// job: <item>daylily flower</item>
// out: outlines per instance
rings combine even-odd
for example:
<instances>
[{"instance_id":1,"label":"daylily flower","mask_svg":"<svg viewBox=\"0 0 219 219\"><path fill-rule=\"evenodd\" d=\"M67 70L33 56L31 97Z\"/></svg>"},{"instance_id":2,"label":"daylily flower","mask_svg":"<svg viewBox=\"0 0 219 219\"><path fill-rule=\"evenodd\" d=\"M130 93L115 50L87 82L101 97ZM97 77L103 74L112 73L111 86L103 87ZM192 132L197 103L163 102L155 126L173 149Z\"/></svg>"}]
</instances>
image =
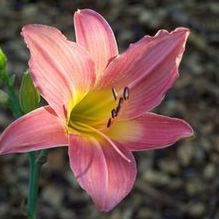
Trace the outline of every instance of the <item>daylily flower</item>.
<instances>
[{"instance_id":1,"label":"daylily flower","mask_svg":"<svg viewBox=\"0 0 219 219\"><path fill-rule=\"evenodd\" d=\"M113 33L110 27L103 17L94 11L86 9L76 11L74 18L74 23L77 43L67 40L57 28L41 25L27 25L23 27L22 34L31 54L29 65L32 75L33 82L49 105L36 109L13 122L2 134L0 138L0 154L20 153L62 146L68 146L68 150L71 168L80 185L91 197L100 211L108 211L117 205L130 191L133 186L136 176L136 163L131 151L137 151L162 148L172 145L178 140L192 135L192 128L183 120L159 115L148 111L160 104L166 93L178 77L178 67L182 57L189 32L186 28L178 28L171 32L160 30L154 37L146 36L136 43L130 45L124 53L118 54L117 44Z\"/></svg>"}]
</instances>

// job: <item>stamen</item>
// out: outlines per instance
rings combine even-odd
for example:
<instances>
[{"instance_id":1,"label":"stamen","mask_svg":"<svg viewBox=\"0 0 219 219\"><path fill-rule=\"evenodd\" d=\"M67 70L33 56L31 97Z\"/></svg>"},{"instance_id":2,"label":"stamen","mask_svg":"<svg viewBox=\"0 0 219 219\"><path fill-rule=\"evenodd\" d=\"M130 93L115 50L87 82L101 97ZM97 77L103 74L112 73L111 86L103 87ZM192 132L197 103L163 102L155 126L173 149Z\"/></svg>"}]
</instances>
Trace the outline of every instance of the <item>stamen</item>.
<instances>
[{"instance_id":1,"label":"stamen","mask_svg":"<svg viewBox=\"0 0 219 219\"><path fill-rule=\"evenodd\" d=\"M121 96L119 99L119 100L118 104L116 108L116 113L118 114L121 108L122 104L124 100Z\"/></svg>"},{"instance_id":2,"label":"stamen","mask_svg":"<svg viewBox=\"0 0 219 219\"><path fill-rule=\"evenodd\" d=\"M123 96L124 100L128 100L129 98L129 88L127 87L125 87L123 91Z\"/></svg>"},{"instance_id":3,"label":"stamen","mask_svg":"<svg viewBox=\"0 0 219 219\"><path fill-rule=\"evenodd\" d=\"M116 110L117 116L121 108L121 105L119 105L116 107Z\"/></svg>"},{"instance_id":4,"label":"stamen","mask_svg":"<svg viewBox=\"0 0 219 219\"><path fill-rule=\"evenodd\" d=\"M107 124L107 128L109 128L111 126L112 120L113 119L118 116L119 113L121 109L123 102L129 99L129 89L128 87L124 87L123 93L121 98L121 96L120 96L117 107L112 109L111 112L111 116L108 121ZM117 100L118 94L115 88L112 88L112 92L115 100Z\"/></svg>"},{"instance_id":5,"label":"stamen","mask_svg":"<svg viewBox=\"0 0 219 219\"><path fill-rule=\"evenodd\" d=\"M107 128L109 128L110 127L112 122L111 123L111 119L110 117L107 123Z\"/></svg>"},{"instance_id":6,"label":"stamen","mask_svg":"<svg viewBox=\"0 0 219 219\"><path fill-rule=\"evenodd\" d=\"M122 104L124 100L122 96L121 98L120 96L118 106L122 107L121 106L121 104Z\"/></svg>"},{"instance_id":7,"label":"stamen","mask_svg":"<svg viewBox=\"0 0 219 219\"><path fill-rule=\"evenodd\" d=\"M115 100L117 100L118 93L117 92L115 88L112 88L112 92Z\"/></svg>"},{"instance_id":8,"label":"stamen","mask_svg":"<svg viewBox=\"0 0 219 219\"><path fill-rule=\"evenodd\" d=\"M116 109L112 109L111 114L113 119L114 118L117 116L117 110Z\"/></svg>"}]
</instances>

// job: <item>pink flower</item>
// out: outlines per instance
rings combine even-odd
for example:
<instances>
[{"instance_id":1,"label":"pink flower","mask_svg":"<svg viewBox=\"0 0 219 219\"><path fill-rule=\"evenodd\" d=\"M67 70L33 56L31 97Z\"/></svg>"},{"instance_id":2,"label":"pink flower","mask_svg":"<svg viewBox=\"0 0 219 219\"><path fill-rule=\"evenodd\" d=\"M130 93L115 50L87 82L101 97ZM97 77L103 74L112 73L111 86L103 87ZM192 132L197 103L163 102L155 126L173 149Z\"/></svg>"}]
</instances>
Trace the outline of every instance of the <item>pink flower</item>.
<instances>
[{"instance_id":1,"label":"pink flower","mask_svg":"<svg viewBox=\"0 0 219 219\"><path fill-rule=\"evenodd\" d=\"M55 28L43 25L26 25L22 30L22 35L31 53L29 65L34 83L49 105L32 111L14 122L3 132L0 138L0 154L19 153L62 146L68 146L70 166L81 187L90 195L99 210L108 211L114 207L130 192L136 177L136 164L132 152L153 149L164 148L173 144L181 138L187 137L193 134L192 128L185 121L148 112L159 104L178 77L178 68L189 32L187 28L178 28L171 32L160 30L154 37L146 36L136 43L130 45L126 51L119 55L115 38L110 27L101 15L89 9L85 9L76 11L74 18L76 37L76 43L67 40L60 31Z\"/></svg>"}]
</instances>

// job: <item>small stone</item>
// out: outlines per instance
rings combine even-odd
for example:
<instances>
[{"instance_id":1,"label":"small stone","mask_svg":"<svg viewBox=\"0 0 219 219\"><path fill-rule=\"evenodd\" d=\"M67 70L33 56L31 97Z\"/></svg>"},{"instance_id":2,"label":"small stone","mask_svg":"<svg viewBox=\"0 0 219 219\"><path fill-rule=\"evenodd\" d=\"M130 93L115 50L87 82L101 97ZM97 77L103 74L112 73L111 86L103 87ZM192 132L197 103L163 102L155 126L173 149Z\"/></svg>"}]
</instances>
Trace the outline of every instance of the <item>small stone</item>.
<instances>
[{"instance_id":1,"label":"small stone","mask_svg":"<svg viewBox=\"0 0 219 219\"><path fill-rule=\"evenodd\" d=\"M148 170L144 173L143 178L143 179L147 181L148 183L160 185L165 185L169 184L171 180L170 179L167 175L161 172L150 170Z\"/></svg>"},{"instance_id":2,"label":"small stone","mask_svg":"<svg viewBox=\"0 0 219 219\"><path fill-rule=\"evenodd\" d=\"M216 174L216 169L215 165L214 165L211 163L209 164L204 168L204 172L203 173L205 178L208 179L212 179Z\"/></svg>"},{"instance_id":3,"label":"small stone","mask_svg":"<svg viewBox=\"0 0 219 219\"><path fill-rule=\"evenodd\" d=\"M219 137L218 135L215 139L215 143L214 146L215 144L215 149L216 149L218 153L219 151Z\"/></svg>"},{"instance_id":4,"label":"small stone","mask_svg":"<svg viewBox=\"0 0 219 219\"><path fill-rule=\"evenodd\" d=\"M190 214L193 216L198 217L200 218L205 211L206 209L205 210L205 205L202 203L192 203L188 204L191 206L189 209Z\"/></svg>"},{"instance_id":5,"label":"small stone","mask_svg":"<svg viewBox=\"0 0 219 219\"><path fill-rule=\"evenodd\" d=\"M159 164L158 164L161 169L170 174L175 174L179 173L179 166L176 160L160 160Z\"/></svg>"},{"instance_id":6,"label":"small stone","mask_svg":"<svg viewBox=\"0 0 219 219\"><path fill-rule=\"evenodd\" d=\"M186 182L185 187L186 190L189 195L193 195L205 192L206 187L205 186L201 180L201 179L196 178L194 179L189 180L191 181Z\"/></svg>"},{"instance_id":7,"label":"small stone","mask_svg":"<svg viewBox=\"0 0 219 219\"><path fill-rule=\"evenodd\" d=\"M70 218L68 219L72 218L70 219L76 219L77 218L74 212L75 211L65 209L63 210L61 210L60 213L61 218Z\"/></svg>"},{"instance_id":8,"label":"small stone","mask_svg":"<svg viewBox=\"0 0 219 219\"><path fill-rule=\"evenodd\" d=\"M185 144L187 145L184 145L180 147L178 147L178 155L180 163L184 166L188 166L191 162L192 158L193 159L195 151L194 150L194 146L190 144Z\"/></svg>"},{"instance_id":9,"label":"small stone","mask_svg":"<svg viewBox=\"0 0 219 219\"><path fill-rule=\"evenodd\" d=\"M154 211L145 207L143 208L142 208L138 211L137 216L136 218L141 219L160 219L160 217L157 212Z\"/></svg>"},{"instance_id":10,"label":"small stone","mask_svg":"<svg viewBox=\"0 0 219 219\"><path fill-rule=\"evenodd\" d=\"M6 213L7 213L7 212L9 209L9 205L6 204L8 203L1 203L0 208L0 215L2 215Z\"/></svg>"},{"instance_id":11,"label":"small stone","mask_svg":"<svg viewBox=\"0 0 219 219\"><path fill-rule=\"evenodd\" d=\"M55 207L59 207L61 205L63 198L63 193L60 188L58 188L54 186L51 186L47 187L43 190L42 195L42 200L43 200Z\"/></svg>"},{"instance_id":12,"label":"small stone","mask_svg":"<svg viewBox=\"0 0 219 219\"><path fill-rule=\"evenodd\" d=\"M34 4L30 4L26 5L24 8L23 6L22 13L23 17L26 18L31 18L37 16L38 8L38 6Z\"/></svg>"}]
</instances>

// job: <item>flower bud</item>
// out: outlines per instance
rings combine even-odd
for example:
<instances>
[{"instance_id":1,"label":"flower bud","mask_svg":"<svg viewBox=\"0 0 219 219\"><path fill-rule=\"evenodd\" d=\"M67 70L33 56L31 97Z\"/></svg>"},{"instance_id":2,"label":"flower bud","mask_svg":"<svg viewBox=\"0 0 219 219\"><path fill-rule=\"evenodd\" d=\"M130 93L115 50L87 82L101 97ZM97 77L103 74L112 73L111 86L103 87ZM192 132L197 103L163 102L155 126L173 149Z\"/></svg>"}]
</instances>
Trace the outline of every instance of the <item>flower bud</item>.
<instances>
[{"instance_id":1,"label":"flower bud","mask_svg":"<svg viewBox=\"0 0 219 219\"><path fill-rule=\"evenodd\" d=\"M5 70L7 62L7 60L6 56L0 47L0 78L3 78L3 74L5 74Z\"/></svg>"},{"instance_id":2,"label":"flower bud","mask_svg":"<svg viewBox=\"0 0 219 219\"><path fill-rule=\"evenodd\" d=\"M23 113L27 113L39 107L40 97L40 96L37 90L33 84L31 77L28 71L27 71L25 72L24 72L20 88L19 93L19 100L21 109Z\"/></svg>"}]
</instances>

